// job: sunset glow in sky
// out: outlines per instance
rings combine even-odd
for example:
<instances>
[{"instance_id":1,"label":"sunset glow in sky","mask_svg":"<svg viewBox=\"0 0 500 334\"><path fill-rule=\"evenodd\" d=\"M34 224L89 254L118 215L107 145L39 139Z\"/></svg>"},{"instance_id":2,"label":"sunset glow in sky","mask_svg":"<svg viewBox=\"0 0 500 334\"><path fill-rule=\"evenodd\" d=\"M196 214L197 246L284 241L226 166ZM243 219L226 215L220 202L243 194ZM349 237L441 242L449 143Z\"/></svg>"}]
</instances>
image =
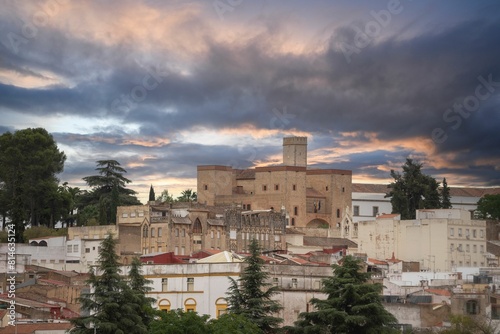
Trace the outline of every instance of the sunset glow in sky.
<instances>
[{"instance_id":1,"label":"sunset glow in sky","mask_svg":"<svg viewBox=\"0 0 500 334\"><path fill-rule=\"evenodd\" d=\"M70 1L66 0L24 1L4 0L0 12L0 133L32 127L48 129L67 156L65 171L59 178L73 186L85 187L82 177L95 174L95 160L116 159L126 168L140 199L145 202L151 183L158 195L164 188L177 195L185 188L196 189L196 165L217 164L243 168L281 163L282 137L292 135L308 136L310 168L351 169L354 182L390 182L389 170L399 169L408 156L424 163L425 171L441 181L444 176L452 186L500 186L500 2L496 1L299 1L234 0L184 1Z\"/></svg>"}]
</instances>

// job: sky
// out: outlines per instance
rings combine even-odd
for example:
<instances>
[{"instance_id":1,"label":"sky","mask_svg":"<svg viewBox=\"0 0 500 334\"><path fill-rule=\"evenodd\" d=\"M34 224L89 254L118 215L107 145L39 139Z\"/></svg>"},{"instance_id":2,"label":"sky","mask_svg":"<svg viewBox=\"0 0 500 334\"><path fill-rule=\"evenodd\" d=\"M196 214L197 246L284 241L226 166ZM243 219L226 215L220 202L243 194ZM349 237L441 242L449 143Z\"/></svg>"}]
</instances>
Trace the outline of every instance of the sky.
<instances>
[{"instance_id":1,"label":"sky","mask_svg":"<svg viewBox=\"0 0 500 334\"><path fill-rule=\"evenodd\" d=\"M282 160L282 137L295 135L308 137L309 168L332 168L353 170L353 182L370 183L391 182L390 169L400 170L407 157L423 162L424 172L441 181L445 176L450 186L500 186L500 1L319 1L216 0L200 1L177 0L70 1L66 0L28 1L0 0L0 134L28 128L43 127L52 134L58 146L67 156L64 172L57 177L71 186L86 187L82 177L95 175L96 160L114 159L120 162L140 200L146 202L151 184L158 195L165 189L177 196L184 189L196 189L196 166L214 164L245 168L280 164Z\"/></svg>"}]
</instances>

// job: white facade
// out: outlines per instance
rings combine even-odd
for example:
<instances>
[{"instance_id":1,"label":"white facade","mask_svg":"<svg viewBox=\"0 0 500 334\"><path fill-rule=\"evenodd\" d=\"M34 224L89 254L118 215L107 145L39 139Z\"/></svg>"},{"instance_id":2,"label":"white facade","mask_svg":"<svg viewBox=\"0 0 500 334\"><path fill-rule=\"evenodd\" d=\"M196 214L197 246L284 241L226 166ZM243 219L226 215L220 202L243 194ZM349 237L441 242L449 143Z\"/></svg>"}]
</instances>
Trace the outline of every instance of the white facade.
<instances>
[{"instance_id":1,"label":"white facade","mask_svg":"<svg viewBox=\"0 0 500 334\"><path fill-rule=\"evenodd\" d=\"M390 202L390 198L384 196L388 191L387 184L368 184L352 183L352 191L353 221L356 222L369 220L373 220L379 214L390 214L392 211L392 206ZM453 208L472 212L477 209L477 203L482 196L486 194L491 194L500 193L500 188L470 188L450 187L450 200Z\"/></svg>"},{"instance_id":2,"label":"white facade","mask_svg":"<svg viewBox=\"0 0 500 334\"><path fill-rule=\"evenodd\" d=\"M57 270L65 270L65 259L66 261L64 246L32 246L28 244L20 244L15 244L16 264L18 264L20 260L27 265L37 265ZM0 245L0 253L4 254L8 254L8 244L4 243ZM0 272L6 272L1 270L0 266ZM23 272L24 270L16 272Z\"/></svg>"},{"instance_id":3,"label":"white facade","mask_svg":"<svg viewBox=\"0 0 500 334\"><path fill-rule=\"evenodd\" d=\"M457 209L437 209L433 210L418 210L416 220L400 220L398 216L394 215L390 218L378 218L373 221L364 221L355 223L352 240L358 243L358 252L366 253L368 257L382 260L391 258L393 254L399 260L420 262L421 269L431 271L452 271L457 267L481 267L486 265L486 222L481 220L471 220L469 212Z\"/></svg>"},{"instance_id":4,"label":"white facade","mask_svg":"<svg viewBox=\"0 0 500 334\"><path fill-rule=\"evenodd\" d=\"M148 294L156 300L155 307L159 309L172 310L180 308L186 311L192 310L202 314L208 314L211 318L215 318L224 313L227 307L226 294L229 287L229 277L238 279L242 269L245 264L236 262L229 263L203 263L156 265L143 265L142 272L145 277L152 281L152 291ZM319 290L321 286L321 279L332 275L332 269L328 266L301 266L272 264L265 267L270 274L270 283L281 286L282 292L274 297L285 308L277 315L284 319L284 325L292 325L300 313L311 310L309 302L311 298L327 298ZM122 270L127 273L128 266Z\"/></svg>"}]
</instances>

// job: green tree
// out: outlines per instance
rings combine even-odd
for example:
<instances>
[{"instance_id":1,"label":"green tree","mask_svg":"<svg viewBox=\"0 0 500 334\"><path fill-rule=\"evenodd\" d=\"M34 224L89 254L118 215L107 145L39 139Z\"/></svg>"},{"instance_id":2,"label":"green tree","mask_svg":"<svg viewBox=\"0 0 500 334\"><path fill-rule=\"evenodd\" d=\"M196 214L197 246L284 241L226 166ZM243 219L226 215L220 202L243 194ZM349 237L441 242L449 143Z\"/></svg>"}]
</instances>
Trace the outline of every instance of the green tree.
<instances>
[{"instance_id":1,"label":"green tree","mask_svg":"<svg viewBox=\"0 0 500 334\"><path fill-rule=\"evenodd\" d=\"M150 285L152 282L151 280L147 280L142 274L142 264L138 257L134 257L131 263L129 274L129 280L130 292L132 292L131 300L141 306L138 311L145 325L149 326L152 321L154 317L155 312L152 305L155 301L155 298L147 297L147 293L153 290Z\"/></svg>"},{"instance_id":2,"label":"green tree","mask_svg":"<svg viewBox=\"0 0 500 334\"><path fill-rule=\"evenodd\" d=\"M181 192L181 196L178 197L178 201L185 202L195 202L197 199L197 194L191 189L186 189Z\"/></svg>"},{"instance_id":3,"label":"green tree","mask_svg":"<svg viewBox=\"0 0 500 334\"><path fill-rule=\"evenodd\" d=\"M439 191L438 193L439 183L432 177L422 173L422 164L415 162L411 159L406 159L406 163L402 166L403 172L402 174L391 169L391 176L395 180L387 186L390 190L385 197L391 197L392 213L397 213L401 215L401 219L414 219L416 216L416 210L425 208L428 209L440 208L441 204L439 198Z\"/></svg>"},{"instance_id":4,"label":"green tree","mask_svg":"<svg viewBox=\"0 0 500 334\"><path fill-rule=\"evenodd\" d=\"M210 334L208 323L209 315L204 315L200 316L195 312L185 312L180 309L166 312L162 311L157 312L159 319L154 320L151 324L149 334Z\"/></svg>"},{"instance_id":5,"label":"green tree","mask_svg":"<svg viewBox=\"0 0 500 334\"><path fill-rule=\"evenodd\" d=\"M80 300L82 310L91 314L70 320L76 326L72 333L81 334L89 334L94 333L93 327L97 328L97 332L103 334L144 334L148 333L147 327L144 323L139 310L141 306L135 298L130 298L136 296L136 292L132 292L130 287L121 275L121 271L119 267L118 256L115 251L116 245L116 241L109 234L101 244L96 272L90 269L90 277L87 282L92 291L81 295Z\"/></svg>"},{"instance_id":6,"label":"green tree","mask_svg":"<svg viewBox=\"0 0 500 334\"><path fill-rule=\"evenodd\" d=\"M500 194L487 194L482 197L478 202L477 209L478 215L479 213L479 218L484 219L489 219L500 220Z\"/></svg>"},{"instance_id":7,"label":"green tree","mask_svg":"<svg viewBox=\"0 0 500 334\"><path fill-rule=\"evenodd\" d=\"M156 199L156 200L161 202L164 203L172 203L175 201L173 197L166 188Z\"/></svg>"},{"instance_id":8,"label":"green tree","mask_svg":"<svg viewBox=\"0 0 500 334\"><path fill-rule=\"evenodd\" d=\"M314 298L310 301L314 306L316 310L308 313L302 313L299 320L295 323L295 327L288 328L291 333L327 333L356 334L371 333L375 334L382 333L395 333L399 332L389 326L398 322L395 317L383 308L380 294L382 290L382 285L368 282L372 274L361 271L361 261L351 256L345 256L342 265L333 265L333 276L323 280L323 292L328 296L325 300Z\"/></svg>"},{"instance_id":9,"label":"green tree","mask_svg":"<svg viewBox=\"0 0 500 334\"><path fill-rule=\"evenodd\" d=\"M491 320L485 317L479 316L457 315L451 315L450 317L452 326L451 328L439 332L445 334L492 334L497 333L497 326L492 326Z\"/></svg>"},{"instance_id":10,"label":"green tree","mask_svg":"<svg viewBox=\"0 0 500 334\"><path fill-rule=\"evenodd\" d=\"M262 330L267 333L274 332L277 327L283 320L272 315L282 309L282 306L276 301L270 298L278 293L278 287L268 283L269 273L264 270L264 260L260 257L261 253L258 241L253 238L249 247L250 255L244 259L246 265L238 281L230 277L230 287L227 293L229 306L228 310L230 313L242 315L255 324Z\"/></svg>"},{"instance_id":11,"label":"green tree","mask_svg":"<svg viewBox=\"0 0 500 334\"><path fill-rule=\"evenodd\" d=\"M446 178L443 178L441 193L441 208L446 209L452 208L451 200L450 189L448 186Z\"/></svg>"},{"instance_id":12,"label":"green tree","mask_svg":"<svg viewBox=\"0 0 500 334\"><path fill-rule=\"evenodd\" d=\"M232 313L221 315L218 319L211 320L209 323L210 333L213 334L225 334L229 333L234 334L263 334L262 330L254 323L241 314L240 315Z\"/></svg>"},{"instance_id":13,"label":"green tree","mask_svg":"<svg viewBox=\"0 0 500 334\"><path fill-rule=\"evenodd\" d=\"M29 128L12 133L8 132L0 135L0 189L2 202L5 206L2 213L15 225L17 242L23 242L23 234L26 225L37 226L50 224L50 215L54 208L50 208L50 201L55 199L58 188L58 180L56 175L62 172L66 158L65 153L59 150L53 138L44 128ZM59 204L53 201L53 205Z\"/></svg>"},{"instance_id":14,"label":"green tree","mask_svg":"<svg viewBox=\"0 0 500 334\"><path fill-rule=\"evenodd\" d=\"M88 205L97 205L99 209L99 213L98 220L101 225L116 224L116 208L120 205L141 205L135 195L136 191L126 188L126 185L132 181L128 179L123 175L127 171L115 160L98 160L97 167L98 175L84 177L83 179L92 189L81 194L79 200L79 204L81 209Z\"/></svg>"},{"instance_id":15,"label":"green tree","mask_svg":"<svg viewBox=\"0 0 500 334\"><path fill-rule=\"evenodd\" d=\"M149 201L155 201L155 192L153 187L151 183L149 194Z\"/></svg>"}]
</instances>

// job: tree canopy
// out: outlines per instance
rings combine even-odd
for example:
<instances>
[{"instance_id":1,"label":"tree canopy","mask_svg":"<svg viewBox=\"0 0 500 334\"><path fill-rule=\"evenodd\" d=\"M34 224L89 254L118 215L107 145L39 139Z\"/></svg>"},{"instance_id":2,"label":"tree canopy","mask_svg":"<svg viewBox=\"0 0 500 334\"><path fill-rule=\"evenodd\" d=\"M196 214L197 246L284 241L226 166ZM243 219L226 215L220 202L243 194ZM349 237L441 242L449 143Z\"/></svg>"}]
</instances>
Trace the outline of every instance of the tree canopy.
<instances>
[{"instance_id":1,"label":"tree canopy","mask_svg":"<svg viewBox=\"0 0 500 334\"><path fill-rule=\"evenodd\" d=\"M151 201L155 201L155 192L153 187L151 184L149 194L149 199L147 200Z\"/></svg>"},{"instance_id":2,"label":"tree canopy","mask_svg":"<svg viewBox=\"0 0 500 334\"><path fill-rule=\"evenodd\" d=\"M157 196L156 200L161 202L164 203L172 203L176 200L173 198L173 194L172 196L166 188L159 196Z\"/></svg>"},{"instance_id":3,"label":"tree canopy","mask_svg":"<svg viewBox=\"0 0 500 334\"><path fill-rule=\"evenodd\" d=\"M250 244L249 248L250 254L245 260L246 265L238 281L230 277L230 287L227 293L229 306L228 310L230 313L242 315L255 324L262 330L267 333L273 332L282 321L282 319L274 316L273 314L281 310L282 306L276 301L270 298L278 293L278 287L266 282L270 275L264 269L264 260L260 257L261 253L258 241L254 238Z\"/></svg>"},{"instance_id":4,"label":"tree canopy","mask_svg":"<svg viewBox=\"0 0 500 334\"><path fill-rule=\"evenodd\" d=\"M442 183L441 198L441 208L446 209L452 208L451 200L450 189L448 186L446 178L444 178Z\"/></svg>"},{"instance_id":5,"label":"tree canopy","mask_svg":"<svg viewBox=\"0 0 500 334\"><path fill-rule=\"evenodd\" d=\"M181 192L181 196L178 197L177 200L183 202L195 202L197 199L197 194L191 189L186 189Z\"/></svg>"},{"instance_id":6,"label":"tree canopy","mask_svg":"<svg viewBox=\"0 0 500 334\"><path fill-rule=\"evenodd\" d=\"M98 175L84 177L83 180L91 187L90 191L82 192L79 199L79 208L82 210L89 206L93 206L97 208L98 213L97 217L89 217L96 218L101 225L116 224L116 214L117 206L122 205L141 205L140 201L136 198L134 190L126 188L126 185L132 181L127 179L124 175L126 171L117 160L98 160L97 167ZM87 224L87 221L80 223ZM91 212L93 210L87 209Z\"/></svg>"},{"instance_id":7,"label":"tree canopy","mask_svg":"<svg viewBox=\"0 0 500 334\"><path fill-rule=\"evenodd\" d=\"M361 271L361 261L351 256L345 256L342 265L333 265L333 276L323 280L323 291L327 296L326 300L314 298L310 301L316 311L301 314L294 327L287 328L292 333L305 333L316 334L323 333L356 334L371 333L375 334L382 333L398 333L389 325L397 323L395 317L383 308L380 294L382 290L382 285L369 282L371 274Z\"/></svg>"},{"instance_id":8,"label":"tree canopy","mask_svg":"<svg viewBox=\"0 0 500 334\"><path fill-rule=\"evenodd\" d=\"M491 219L500 220L500 194L487 194L482 197L478 202L477 211L479 215L479 218L484 219Z\"/></svg>"},{"instance_id":9,"label":"tree canopy","mask_svg":"<svg viewBox=\"0 0 500 334\"><path fill-rule=\"evenodd\" d=\"M401 219L414 219L416 216L416 210L421 209L430 209L441 208L441 201L439 191L439 183L431 176L423 174L422 169L423 165L410 159L406 159L406 163L402 166L403 172L402 174L391 169L391 177L395 180L387 186L390 189L386 196L391 198L392 209L392 213L397 213L401 215Z\"/></svg>"},{"instance_id":10,"label":"tree canopy","mask_svg":"<svg viewBox=\"0 0 500 334\"><path fill-rule=\"evenodd\" d=\"M53 226L54 222L58 221L66 210L59 210L61 206L68 205L67 199L61 192L58 185L59 181L56 176L63 171L66 155L58 149L57 145L52 136L43 128L29 128L12 133L6 132L0 136L0 203L2 207L0 214L9 218L16 228L16 242L23 242L23 235L26 225L36 226L40 225Z\"/></svg>"},{"instance_id":11,"label":"tree canopy","mask_svg":"<svg viewBox=\"0 0 500 334\"><path fill-rule=\"evenodd\" d=\"M108 334L144 334L148 333L146 322L150 318L144 318L144 312L147 308L147 298L143 295L145 291L144 286L146 281L136 278L132 272L130 286L121 275L121 271L119 267L118 256L115 250L117 242L109 235L101 244L96 272L90 268L90 277L87 282L92 291L81 295L80 300L82 310L91 314L72 319L75 328L71 333L82 334L89 334L94 333L93 327L97 328L97 333ZM136 263L136 272L140 275L138 267Z\"/></svg>"}]
</instances>

